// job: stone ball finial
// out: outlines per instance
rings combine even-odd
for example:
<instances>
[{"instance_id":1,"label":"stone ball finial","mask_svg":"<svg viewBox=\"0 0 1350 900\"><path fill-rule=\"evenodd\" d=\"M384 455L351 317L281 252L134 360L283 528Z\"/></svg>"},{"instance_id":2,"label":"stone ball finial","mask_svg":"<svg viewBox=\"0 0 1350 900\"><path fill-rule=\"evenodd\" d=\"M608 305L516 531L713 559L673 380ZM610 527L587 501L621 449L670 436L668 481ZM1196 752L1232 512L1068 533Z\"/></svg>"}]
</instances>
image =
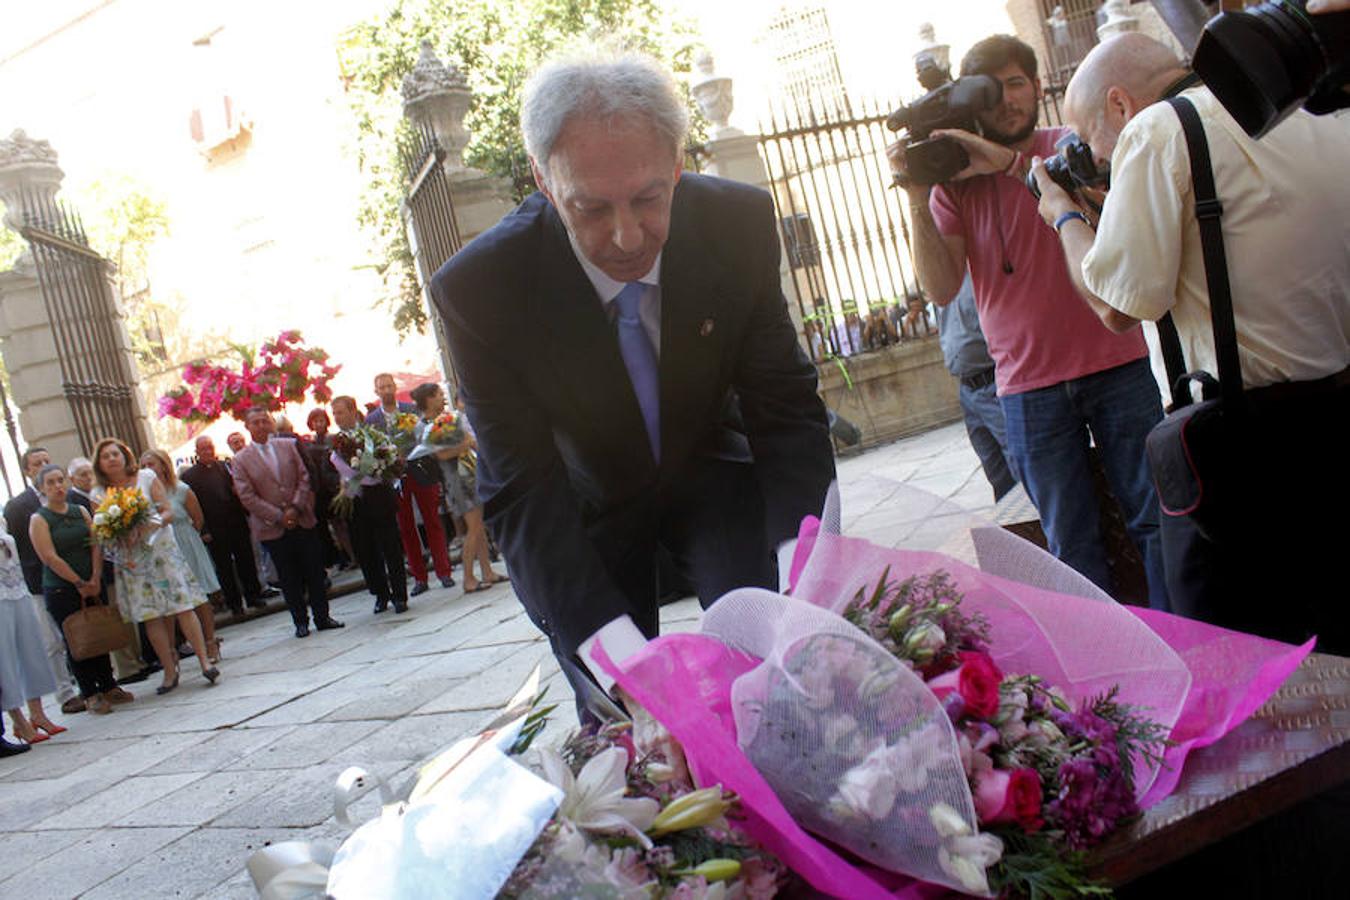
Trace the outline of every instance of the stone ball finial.
<instances>
[{"instance_id":1,"label":"stone ball finial","mask_svg":"<svg viewBox=\"0 0 1350 900\"><path fill-rule=\"evenodd\" d=\"M1105 17L1104 21L1097 27L1098 40L1104 41L1113 36L1138 30L1140 25L1139 17L1130 11L1128 0L1107 0L1101 7L1101 12Z\"/></svg>"},{"instance_id":2,"label":"stone ball finial","mask_svg":"<svg viewBox=\"0 0 1350 900\"><path fill-rule=\"evenodd\" d=\"M704 77L709 78L714 75L715 65L714 57L709 49L705 47L699 50L695 57L694 63L697 70Z\"/></svg>"},{"instance_id":3,"label":"stone ball finial","mask_svg":"<svg viewBox=\"0 0 1350 900\"><path fill-rule=\"evenodd\" d=\"M437 57L432 44L429 40L422 40L419 57L412 70L404 77L401 88L405 104L413 103L431 94L468 89L467 81L459 68L453 65L447 66Z\"/></svg>"},{"instance_id":4,"label":"stone ball finial","mask_svg":"<svg viewBox=\"0 0 1350 900\"><path fill-rule=\"evenodd\" d=\"M918 29L918 37L921 42L926 45L931 45L936 43L935 28L931 22L922 22Z\"/></svg>"}]
</instances>

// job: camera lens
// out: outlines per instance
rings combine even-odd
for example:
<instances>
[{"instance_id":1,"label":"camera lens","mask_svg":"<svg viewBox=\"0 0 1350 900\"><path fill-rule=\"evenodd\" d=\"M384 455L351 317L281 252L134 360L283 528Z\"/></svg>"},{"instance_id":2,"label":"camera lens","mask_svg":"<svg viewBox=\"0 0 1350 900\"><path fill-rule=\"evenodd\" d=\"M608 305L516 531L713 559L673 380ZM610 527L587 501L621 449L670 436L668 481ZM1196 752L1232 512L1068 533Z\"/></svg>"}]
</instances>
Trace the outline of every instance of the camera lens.
<instances>
[{"instance_id":1,"label":"camera lens","mask_svg":"<svg viewBox=\"0 0 1350 900\"><path fill-rule=\"evenodd\" d=\"M1244 11L1224 13L1208 22L1194 53L1193 66L1219 101L1250 136L1261 137L1306 100L1345 49L1348 14L1340 13L1311 20L1304 8L1305 0L1275 0Z\"/></svg>"}]
</instances>

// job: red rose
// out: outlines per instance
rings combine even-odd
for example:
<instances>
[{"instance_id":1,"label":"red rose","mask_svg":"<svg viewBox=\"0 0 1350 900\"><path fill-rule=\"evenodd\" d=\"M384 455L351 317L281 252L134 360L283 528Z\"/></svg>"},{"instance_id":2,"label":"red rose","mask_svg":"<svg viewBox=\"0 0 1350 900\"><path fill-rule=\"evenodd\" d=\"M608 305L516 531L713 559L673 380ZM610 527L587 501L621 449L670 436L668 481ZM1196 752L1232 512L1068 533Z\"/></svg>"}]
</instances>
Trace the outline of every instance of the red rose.
<instances>
[{"instance_id":1,"label":"red rose","mask_svg":"<svg viewBox=\"0 0 1350 900\"><path fill-rule=\"evenodd\" d=\"M1044 824L1040 816L1042 796L1042 788L1039 776L1033 768L1019 768L1010 771L997 769L989 770L978 774L973 792L977 816L981 825L1009 822L1018 824L1025 832L1036 832Z\"/></svg>"},{"instance_id":2,"label":"red rose","mask_svg":"<svg viewBox=\"0 0 1350 900\"><path fill-rule=\"evenodd\" d=\"M1003 675L986 653L965 650L959 654L961 665L953 670L928 681L927 685L941 701L954 690L958 691L964 702L966 714L985 720L996 714L999 707L999 688Z\"/></svg>"}]
</instances>

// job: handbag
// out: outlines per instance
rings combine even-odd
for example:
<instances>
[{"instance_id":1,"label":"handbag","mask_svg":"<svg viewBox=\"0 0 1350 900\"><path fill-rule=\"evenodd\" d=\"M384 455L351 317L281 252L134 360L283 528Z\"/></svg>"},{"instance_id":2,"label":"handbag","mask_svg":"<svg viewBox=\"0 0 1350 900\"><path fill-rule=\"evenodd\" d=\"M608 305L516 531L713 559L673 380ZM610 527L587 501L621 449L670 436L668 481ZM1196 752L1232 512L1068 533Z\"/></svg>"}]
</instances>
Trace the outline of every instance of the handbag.
<instances>
[{"instance_id":1,"label":"handbag","mask_svg":"<svg viewBox=\"0 0 1350 900\"><path fill-rule=\"evenodd\" d=\"M99 603L90 604L87 598L81 597L81 609L67 616L63 622L62 627L70 654L74 660L81 661L109 653L131 644L130 627L123 621L119 612L110 606Z\"/></svg>"},{"instance_id":2,"label":"handbag","mask_svg":"<svg viewBox=\"0 0 1350 900\"><path fill-rule=\"evenodd\" d=\"M1244 481L1251 475L1242 461L1241 448L1252 446L1253 427L1244 397L1221 222L1222 209L1215 188L1207 141L1198 114L1188 98L1171 96L1167 101L1180 118L1189 153L1194 194L1210 305L1219 379L1204 371L1186 373L1179 335L1169 312L1157 324L1173 400L1166 416L1147 435L1146 451L1162 514L1172 517L1189 517L1205 538L1219 543L1243 527L1241 501ZM1201 387L1201 401L1193 401L1192 384Z\"/></svg>"}]
</instances>

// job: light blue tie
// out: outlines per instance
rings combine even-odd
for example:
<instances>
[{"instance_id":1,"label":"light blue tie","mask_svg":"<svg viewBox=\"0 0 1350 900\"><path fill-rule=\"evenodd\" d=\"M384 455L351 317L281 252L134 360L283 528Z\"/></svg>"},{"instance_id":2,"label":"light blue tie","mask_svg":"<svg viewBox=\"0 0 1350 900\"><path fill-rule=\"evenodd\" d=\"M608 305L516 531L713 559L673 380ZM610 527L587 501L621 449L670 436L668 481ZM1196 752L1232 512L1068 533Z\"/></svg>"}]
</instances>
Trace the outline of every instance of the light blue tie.
<instances>
[{"instance_id":1,"label":"light blue tie","mask_svg":"<svg viewBox=\"0 0 1350 900\"><path fill-rule=\"evenodd\" d=\"M659 365L655 351L641 321L640 309L645 287L641 282L631 282L626 284L615 299L619 348L641 409L654 459L660 463Z\"/></svg>"}]
</instances>

